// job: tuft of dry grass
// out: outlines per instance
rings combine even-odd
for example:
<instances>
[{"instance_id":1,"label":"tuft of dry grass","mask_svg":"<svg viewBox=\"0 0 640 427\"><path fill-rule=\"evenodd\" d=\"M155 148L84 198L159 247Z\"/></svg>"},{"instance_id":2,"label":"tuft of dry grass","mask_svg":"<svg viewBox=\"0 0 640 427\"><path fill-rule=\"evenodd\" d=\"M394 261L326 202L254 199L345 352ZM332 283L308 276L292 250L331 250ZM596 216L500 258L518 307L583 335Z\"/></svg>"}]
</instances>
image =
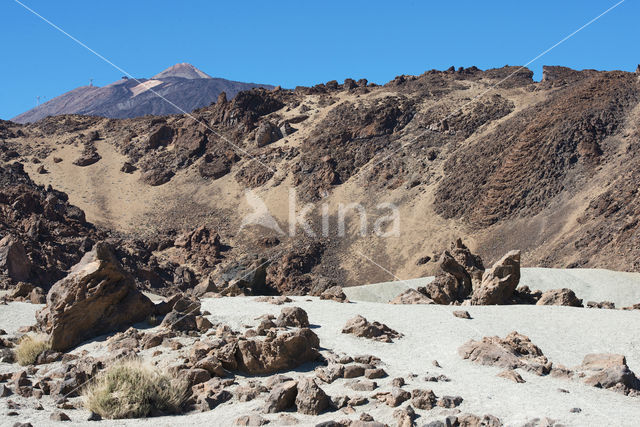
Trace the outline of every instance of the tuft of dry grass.
<instances>
[{"instance_id":1,"label":"tuft of dry grass","mask_svg":"<svg viewBox=\"0 0 640 427\"><path fill-rule=\"evenodd\" d=\"M154 413L180 413L184 402L188 396L188 385L174 376L162 373L156 368L137 360L128 359L117 363L100 372L83 392L86 409L96 413L106 419L140 418L150 416Z\"/></svg>"},{"instance_id":2,"label":"tuft of dry grass","mask_svg":"<svg viewBox=\"0 0 640 427\"><path fill-rule=\"evenodd\" d=\"M31 365L35 363L39 355L45 351L51 348L48 337L43 335L25 335L20 340L14 352L16 361L22 366Z\"/></svg>"}]
</instances>

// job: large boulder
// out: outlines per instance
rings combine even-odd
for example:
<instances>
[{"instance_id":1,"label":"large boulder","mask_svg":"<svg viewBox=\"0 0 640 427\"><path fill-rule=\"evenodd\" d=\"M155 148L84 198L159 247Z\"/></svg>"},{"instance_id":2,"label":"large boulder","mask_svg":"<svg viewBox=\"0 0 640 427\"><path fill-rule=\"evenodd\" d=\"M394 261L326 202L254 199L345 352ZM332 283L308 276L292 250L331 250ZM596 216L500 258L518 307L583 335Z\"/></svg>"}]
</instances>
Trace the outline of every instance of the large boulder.
<instances>
[{"instance_id":1,"label":"large boulder","mask_svg":"<svg viewBox=\"0 0 640 427\"><path fill-rule=\"evenodd\" d=\"M491 269L487 270L483 275L481 284L474 290L471 300L471 304L476 305L499 305L508 303L513 295L518 285L520 278L520 250L514 250L509 252L493 265Z\"/></svg>"},{"instance_id":2,"label":"large boulder","mask_svg":"<svg viewBox=\"0 0 640 427\"><path fill-rule=\"evenodd\" d=\"M557 289L544 292L541 297L537 302L536 305L549 305L562 306L583 307L582 303L582 299L577 298L577 297L573 291L567 288Z\"/></svg>"},{"instance_id":3,"label":"large boulder","mask_svg":"<svg viewBox=\"0 0 640 427\"><path fill-rule=\"evenodd\" d=\"M90 338L116 330L121 330L137 322L145 320L154 310L154 304L136 288L134 278L124 270L116 258L112 249L108 244L100 242L75 265L67 276L53 285L46 298L47 306L37 314L39 324L50 336L52 350L65 351Z\"/></svg>"},{"instance_id":4,"label":"large boulder","mask_svg":"<svg viewBox=\"0 0 640 427\"><path fill-rule=\"evenodd\" d=\"M268 337L264 340L256 339L238 341L235 356L239 369L247 374L256 375L270 374L280 371L291 370L305 363L317 360L320 356L319 351L319 340L316 334L308 328L302 328L291 332L287 332L273 337Z\"/></svg>"},{"instance_id":5,"label":"large boulder","mask_svg":"<svg viewBox=\"0 0 640 427\"><path fill-rule=\"evenodd\" d=\"M606 354L589 354L584 357L582 365L576 368L586 384L591 386L608 389L632 396L640 396L640 381L627 365L625 356L617 354Z\"/></svg>"},{"instance_id":6,"label":"large boulder","mask_svg":"<svg viewBox=\"0 0 640 427\"><path fill-rule=\"evenodd\" d=\"M480 341L471 340L459 348L458 351L461 357L483 365L495 366L510 369L522 368L540 375L548 374L550 372L552 365L544 355L540 348L533 344L529 338L515 331L513 331L503 339L496 336L492 337L485 337Z\"/></svg>"},{"instance_id":7,"label":"large boulder","mask_svg":"<svg viewBox=\"0 0 640 427\"><path fill-rule=\"evenodd\" d=\"M310 415L318 415L330 407L330 400L326 393L318 386L313 378L307 378L309 377L300 379L297 385L297 394L295 402L298 412Z\"/></svg>"},{"instance_id":8,"label":"large boulder","mask_svg":"<svg viewBox=\"0 0 640 427\"><path fill-rule=\"evenodd\" d=\"M277 319L275 324L280 327L309 327L309 322L307 313L303 309L299 307L286 307L281 310L281 313Z\"/></svg>"}]
</instances>

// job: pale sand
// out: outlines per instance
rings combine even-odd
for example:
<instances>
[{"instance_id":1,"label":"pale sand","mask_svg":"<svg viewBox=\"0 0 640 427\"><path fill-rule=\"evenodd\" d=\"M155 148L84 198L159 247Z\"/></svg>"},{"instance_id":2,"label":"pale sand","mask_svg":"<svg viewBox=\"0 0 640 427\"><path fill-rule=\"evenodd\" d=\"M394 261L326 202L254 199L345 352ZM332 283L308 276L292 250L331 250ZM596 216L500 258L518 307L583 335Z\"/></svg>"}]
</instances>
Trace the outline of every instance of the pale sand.
<instances>
[{"instance_id":1,"label":"pale sand","mask_svg":"<svg viewBox=\"0 0 640 427\"><path fill-rule=\"evenodd\" d=\"M508 425L520 425L534 417L550 417L568 425L634 425L640 414L640 400L609 391L593 388L576 382L520 372L527 383L517 384L495 376L501 369L477 365L461 359L457 352L458 347L469 340L491 335L503 336L514 330L529 336L553 362L571 367L579 364L585 354L596 352L612 352L624 354L631 369L640 373L640 338L636 335L640 327L640 311L583 309L566 307L511 306L483 306L465 307L472 314L473 320L458 319L450 313L457 307L426 305L400 306L367 302L344 304L303 297L294 297L294 304L306 310L323 348L352 355L369 353L380 357L390 377L378 381L381 391L389 390L391 377L417 374L416 378L409 380L405 389L430 388L438 395L460 395L465 399L460 408L462 412L497 415ZM259 412L264 404L264 395L251 402L229 401L210 412L144 420L106 421L100 425L143 425L166 426L202 424L213 425L230 425L235 418L253 411ZM212 312L211 321L228 323L235 330L244 330L244 325L257 325L256 316L267 313L278 314L283 306L255 302L255 297L203 299L203 309ZM392 343L381 343L339 333L348 318L358 314L384 323L406 335ZM293 413L305 426L332 419L357 418L362 411L372 414L377 420L393 424L390 407L372 404L357 409L357 414L346 415L339 411L314 417ZM32 323L36 307L28 304L12 303L0 308L0 327L13 331L22 324ZM53 405L47 397L41 400L46 411L32 410L33 401L20 411L20 422L30 421L35 425L50 424L48 417ZM322 386L329 395L374 394L354 392L344 387L345 380ZM418 425L436 419L441 419L450 412L439 408L428 411L419 411ZM422 380L426 373L447 375L453 380L448 383L429 383ZM66 412L75 422L67 425L83 425L87 415L85 411L71 410ZM99 352L103 344L95 342L82 347ZM11 425L19 419L6 417L0 420L0 425ZM278 415L263 415L277 425ZM576 414L568 412L573 407L580 407L583 412ZM443 369L434 368L431 360L438 360ZM560 393L557 388L567 389L570 393ZM11 365L1 364L2 372ZM293 372L292 376L305 375Z\"/></svg>"}]
</instances>

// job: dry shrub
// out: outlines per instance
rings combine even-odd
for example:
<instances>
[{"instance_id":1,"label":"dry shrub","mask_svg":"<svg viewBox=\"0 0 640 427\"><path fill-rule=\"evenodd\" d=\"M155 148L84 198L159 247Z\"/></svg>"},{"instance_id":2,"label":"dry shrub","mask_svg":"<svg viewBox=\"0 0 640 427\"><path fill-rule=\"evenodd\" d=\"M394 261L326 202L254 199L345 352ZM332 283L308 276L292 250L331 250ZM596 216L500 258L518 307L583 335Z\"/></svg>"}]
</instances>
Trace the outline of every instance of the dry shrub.
<instances>
[{"instance_id":1,"label":"dry shrub","mask_svg":"<svg viewBox=\"0 0 640 427\"><path fill-rule=\"evenodd\" d=\"M158 414L179 413L183 404L187 397L188 385L174 377L163 373L151 366L136 360L125 360L117 363L100 372L84 391L85 407L106 419L141 418Z\"/></svg>"},{"instance_id":2,"label":"dry shrub","mask_svg":"<svg viewBox=\"0 0 640 427\"><path fill-rule=\"evenodd\" d=\"M20 340L15 350L15 358L18 363L23 366L34 364L41 353L51 348L48 337L43 335L25 335Z\"/></svg>"}]
</instances>

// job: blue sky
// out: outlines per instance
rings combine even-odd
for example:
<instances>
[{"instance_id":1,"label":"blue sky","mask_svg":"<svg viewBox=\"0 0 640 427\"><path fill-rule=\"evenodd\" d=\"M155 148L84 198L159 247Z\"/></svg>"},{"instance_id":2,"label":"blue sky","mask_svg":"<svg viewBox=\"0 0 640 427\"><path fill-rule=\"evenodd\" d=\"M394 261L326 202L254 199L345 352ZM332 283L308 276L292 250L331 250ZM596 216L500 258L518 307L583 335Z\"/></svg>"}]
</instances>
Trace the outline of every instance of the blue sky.
<instances>
[{"instance_id":1,"label":"blue sky","mask_svg":"<svg viewBox=\"0 0 640 427\"><path fill-rule=\"evenodd\" d=\"M484 69L526 63L616 3L619 0L584 1L540 0L533 2L505 1L318 1L128 1L112 0L103 2L83 1L19 0L136 77L149 77L177 62L189 62L211 75L240 81L268 83L291 87L347 78L364 78L382 84L400 74L421 74L425 70L474 65ZM2 45L0 70L0 118L8 119L35 106L37 95L49 99L94 80L94 84L102 86L120 78L122 73L57 31L12 0L0 0L0 38ZM634 70L640 61L638 21L640 6L636 0L627 1L529 66L540 79L542 65L563 65L578 69L584 68Z\"/></svg>"}]
</instances>

